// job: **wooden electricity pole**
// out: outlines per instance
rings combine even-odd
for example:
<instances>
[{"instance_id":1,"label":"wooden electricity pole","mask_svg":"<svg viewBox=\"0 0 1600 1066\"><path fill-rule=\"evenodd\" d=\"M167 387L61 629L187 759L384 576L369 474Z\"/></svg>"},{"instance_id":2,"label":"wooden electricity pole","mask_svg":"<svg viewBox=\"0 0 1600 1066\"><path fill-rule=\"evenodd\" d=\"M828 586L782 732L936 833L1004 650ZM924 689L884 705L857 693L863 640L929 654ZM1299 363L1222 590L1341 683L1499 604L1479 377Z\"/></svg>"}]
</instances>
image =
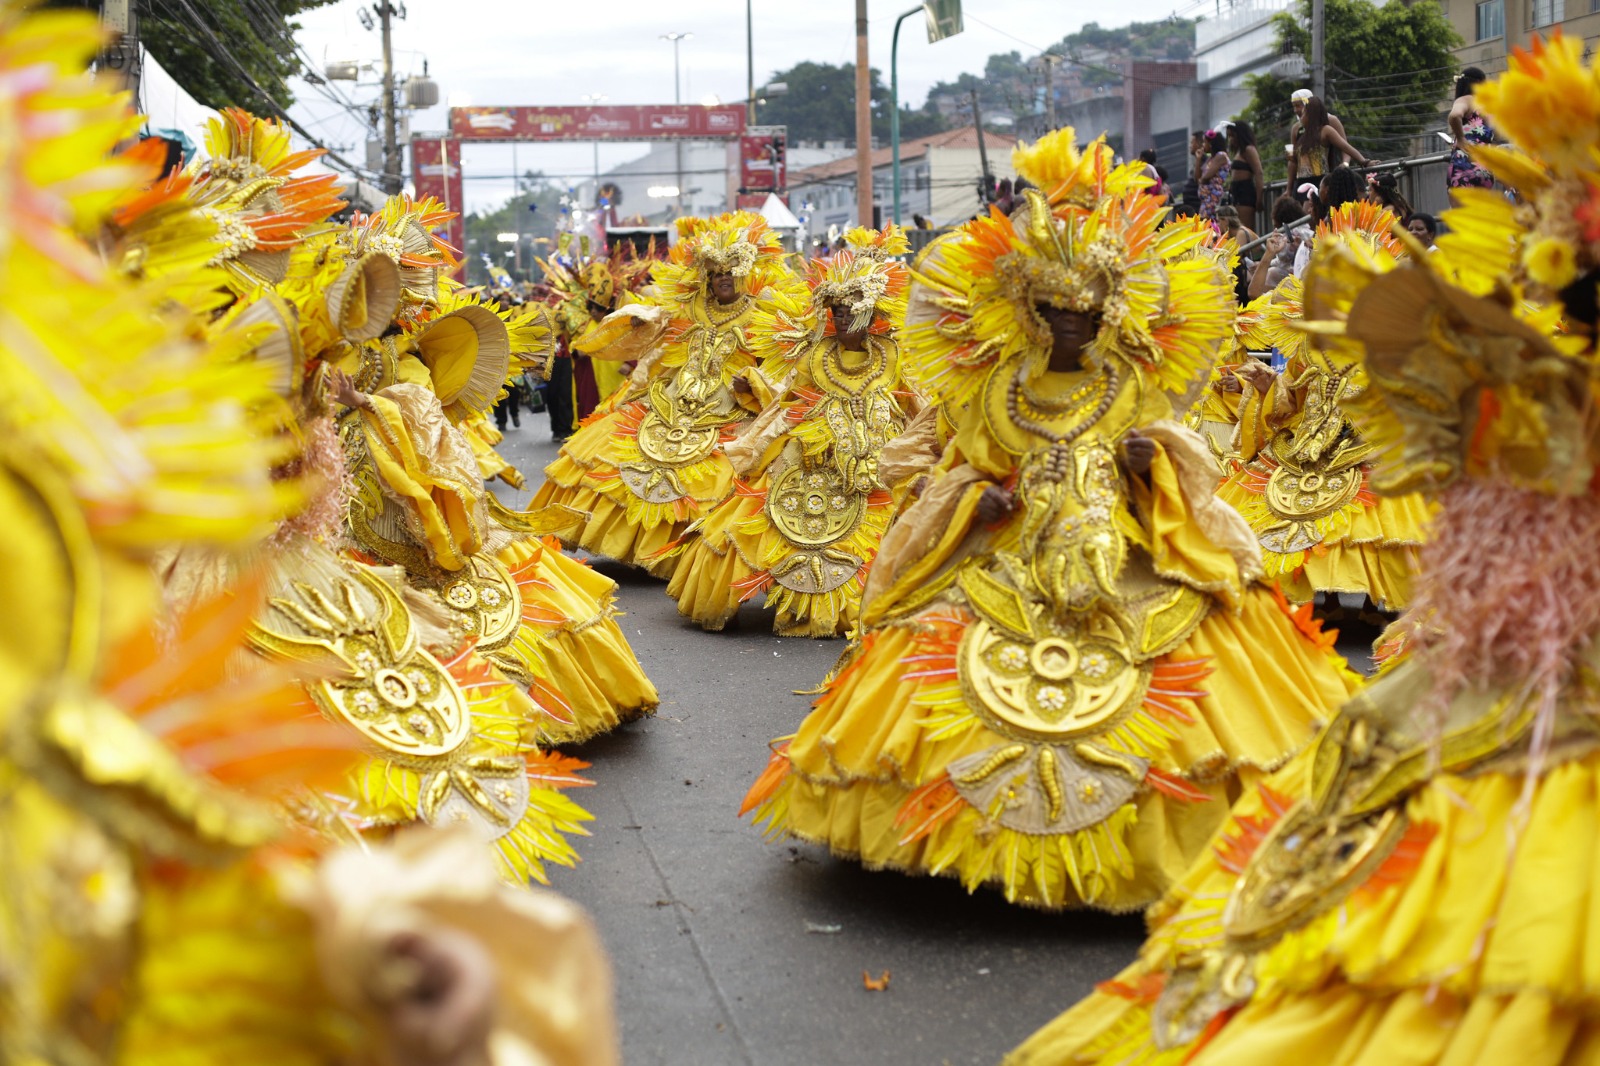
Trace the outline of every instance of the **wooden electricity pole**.
<instances>
[{"instance_id":1,"label":"wooden electricity pole","mask_svg":"<svg viewBox=\"0 0 1600 1066\"><path fill-rule=\"evenodd\" d=\"M871 77L868 46L867 0L855 0L857 46L856 53L855 82L857 182L857 225L871 227L874 223L874 192L873 185L871 111Z\"/></svg>"}]
</instances>

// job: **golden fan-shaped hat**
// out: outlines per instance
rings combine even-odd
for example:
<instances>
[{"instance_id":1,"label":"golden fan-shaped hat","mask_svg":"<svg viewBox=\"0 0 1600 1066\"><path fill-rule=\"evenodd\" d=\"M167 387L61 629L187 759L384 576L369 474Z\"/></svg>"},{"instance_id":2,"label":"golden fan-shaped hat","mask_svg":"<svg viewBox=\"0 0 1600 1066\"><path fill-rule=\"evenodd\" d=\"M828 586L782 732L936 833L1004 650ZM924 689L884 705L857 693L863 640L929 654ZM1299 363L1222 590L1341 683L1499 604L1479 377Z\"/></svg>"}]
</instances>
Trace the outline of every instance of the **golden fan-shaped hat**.
<instances>
[{"instance_id":1,"label":"golden fan-shaped hat","mask_svg":"<svg viewBox=\"0 0 1600 1066\"><path fill-rule=\"evenodd\" d=\"M457 420L491 410L510 371L510 340L505 322L489 308L471 302L462 302L423 324L409 337L415 352L430 372L436 393L447 414Z\"/></svg>"},{"instance_id":2,"label":"golden fan-shaped hat","mask_svg":"<svg viewBox=\"0 0 1600 1066\"><path fill-rule=\"evenodd\" d=\"M400 271L395 261L380 252L370 252L347 264L338 276L327 288L326 305L330 319L348 341L357 343L378 338L389 327L399 309L402 294Z\"/></svg>"}]
</instances>

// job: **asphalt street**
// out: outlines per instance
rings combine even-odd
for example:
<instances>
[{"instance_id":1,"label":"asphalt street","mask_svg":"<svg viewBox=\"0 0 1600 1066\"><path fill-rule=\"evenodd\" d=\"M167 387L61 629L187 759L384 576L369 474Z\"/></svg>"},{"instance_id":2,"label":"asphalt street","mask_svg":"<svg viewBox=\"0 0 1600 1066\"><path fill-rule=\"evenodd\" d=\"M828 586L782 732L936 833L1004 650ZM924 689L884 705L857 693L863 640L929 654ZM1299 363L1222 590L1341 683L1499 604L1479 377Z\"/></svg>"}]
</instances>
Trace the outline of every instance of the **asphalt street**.
<instances>
[{"instance_id":1,"label":"asphalt street","mask_svg":"<svg viewBox=\"0 0 1600 1066\"><path fill-rule=\"evenodd\" d=\"M740 799L766 762L768 740L794 732L810 701L795 691L817 686L844 647L842 642L774 637L764 611L748 607L729 631L708 634L679 616L660 581L602 561L596 567L621 583L622 626L663 697L657 715L573 751L590 762L595 785L574 796L597 817L576 869L553 871L553 887L590 909L614 965L625 1060L631 1066L662 1064L989 1064L1133 958L1143 933L1140 919L1084 912L1053 915L1008 905L992 890L970 895L955 881L865 870L809 844L764 840L761 832L736 816ZM528 477L526 491L498 490L506 503L526 504L555 451L544 415L526 415L499 450ZM864 988L863 973L878 977L891 975L882 992Z\"/></svg>"}]
</instances>

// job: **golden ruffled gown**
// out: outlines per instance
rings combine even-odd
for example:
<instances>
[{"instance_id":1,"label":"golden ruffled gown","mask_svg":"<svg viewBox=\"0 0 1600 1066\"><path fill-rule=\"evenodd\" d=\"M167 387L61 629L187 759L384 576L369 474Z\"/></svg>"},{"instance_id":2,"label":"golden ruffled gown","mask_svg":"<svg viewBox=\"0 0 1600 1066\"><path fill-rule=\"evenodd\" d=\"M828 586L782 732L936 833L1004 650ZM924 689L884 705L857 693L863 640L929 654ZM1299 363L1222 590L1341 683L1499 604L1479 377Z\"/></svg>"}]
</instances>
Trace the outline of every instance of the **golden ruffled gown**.
<instances>
[{"instance_id":1,"label":"golden ruffled gown","mask_svg":"<svg viewBox=\"0 0 1600 1066\"><path fill-rule=\"evenodd\" d=\"M778 635L824 637L849 634L857 623L866 574L898 505L895 490L918 469L924 434L889 449L908 422L902 404L914 400L902 383L898 342L893 338L904 319L908 271L889 256L906 248L903 232L892 226L887 231L851 230L848 248L813 263L806 280L811 296L758 315L755 328L763 352L762 378L787 384L746 433L725 448L738 477L732 494L686 531L667 591L685 615L709 630L720 630L743 603L764 592ZM847 349L837 331L864 330L860 351ZM852 309L842 321L839 307Z\"/></svg>"},{"instance_id":2,"label":"golden ruffled gown","mask_svg":"<svg viewBox=\"0 0 1600 1066\"><path fill-rule=\"evenodd\" d=\"M301 228L332 212L327 180L289 177L316 153L288 153L288 129L231 109L209 125L208 213L187 199L193 173L161 181L162 151L112 152L142 124L124 97L84 71L106 42L95 17L0 0L0 79L26 87L7 100L17 126L0 147L15 207L0 220L1 305L9 326L0 354L0 511L7 533L0 574L6 602L0 644L0 1061L34 1064L117 1062L129 1066L201 1066L245 1062L339 1066L384 1060L392 1007L422 991L417 971L394 966L394 938L469 939L494 971L482 993L492 1066L617 1061L606 964L590 925L571 905L502 884L476 840L436 833L338 851L292 818L335 787L363 751L350 725L309 713L293 676L237 677L260 582L247 579L183 619L161 618L163 564L190 550L242 561L326 488L291 472L281 421L288 364L210 312L234 280L251 289ZM251 174L250 210L216 185L221 170ZM236 229L258 225L276 246L257 247ZM260 155L222 157L241 142ZM157 222L135 208L159 204Z\"/></svg>"},{"instance_id":3,"label":"golden ruffled gown","mask_svg":"<svg viewBox=\"0 0 1600 1066\"><path fill-rule=\"evenodd\" d=\"M658 576L670 576L675 560L664 553L694 520L731 493L735 476L723 448L756 414L732 393L731 381L755 368L746 334L756 301L746 294L726 309L701 294L689 302L682 321L672 324L646 386L632 389L577 430L546 469L546 479L530 505L530 511L566 514L567 521L553 531L568 546L641 567Z\"/></svg>"},{"instance_id":4,"label":"golden ruffled gown","mask_svg":"<svg viewBox=\"0 0 1600 1066\"><path fill-rule=\"evenodd\" d=\"M685 615L709 630L720 630L743 603L764 592L766 604L775 609L774 631L783 636L829 637L848 634L856 625L865 577L896 508L892 487L907 471L880 466L881 449L904 427L905 417L893 390L898 382L898 355L892 338L873 338L870 352L849 352L828 336L803 358L804 368L785 397L764 413L756 428L727 450L739 469L734 493L691 528L667 589Z\"/></svg>"},{"instance_id":5,"label":"golden ruffled gown","mask_svg":"<svg viewBox=\"0 0 1600 1066\"><path fill-rule=\"evenodd\" d=\"M1593 296L1600 244L1587 245L1588 284L1552 292L1518 252L1569 230L1572 197L1571 146L1597 136L1586 117L1600 102L1600 84L1584 66L1578 41L1556 41L1513 58L1511 72L1477 89L1475 98L1518 146L1482 156L1498 178L1524 185L1527 201L1513 210L1498 194L1466 195L1444 219L1451 231L1437 254L1385 267L1358 244L1320 243L1308 274L1307 316L1328 339L1330 360L1362 366L1371 385L1349 412L1367 438L1379 442L1389 492L1423 491L1440 503L1399 655L1341 711L1314 747L1241 801L1224 830L1151 915L1151 933L1135 964L1023 1043L1007 1066L1190 1064L1194 1066L1271 1066L1292 1061L1351 1066L1573 1066L1600 1061L1600 848L1600 692L1600 577L1591 547L1600 536ZM1572 115L1571 126L1551 128L1551 115Z\"/></svg>"},{"instance_id":6,"label":"golden ruffled gown","mask_svg":"<svg viewBox=\"0 0 1600 1066\"><path fill-rule=\"evenodd\" d=\"M669 577L676 559L670 548L690 524L733 493L734 474L724 449L773 398L775 387L760 376L751 349L750 324L758 306L799 284L784 263L781 244L759 216L738 212L708 219L682 218L670 261L652 267L656 292L645 301L621 307L574 342L599 358L638 363L625 388L610 396L563 446L529 508L567 546L637 566L659 577ZM726 306L711 297L708 278L711 272L730 274L740 287L740 296ZM731 388L736 376L750 384L754 394L742 399Z\"/></svg>"},{"instance_id":7,"label":"golden ruffled gown","mask_svg":"<svg viewBox=\"0 0 1600 1066\"><path fill-rule=\"evenodd\" d=\"M1166 402L1132 381L1120 388L1109 410L1073 447L1065 481L1051 481L1048 442L978 414L964 422L935 483L889 534L874 574L862 641L746 801L771 830L819 842L866 865L956 876L971 889L993 882L1014 902L1049 908L1088 905L1115 910L1138 909L1157 899L1221 823L1240 791L1295 753L1350 689L1344 665L1317 633L1302 631L1266 590L1253 584L1238 555L1201 531L1216 509L1203 444L1168 418ZM1125 490L1112 441L1136 425L1162 443L1147 480ZM1025 502L998 529L983 529L973 518L984 485L1022 484ZM1066 402L1105 382L1093 373L1046 377L1046 402ZM990 383L983 410L1003 409L1004 380ZM1082 532L1052 542L1043 522ZM1027 560L1062 559L1046 574Z\"/></svg>"},{"instance_id":8,"label":"golden ruffled gown","mask_svg":"<svg viewBox=\"0 0 1600 1066\"><path fill-rule=\"evenodd\" d=\"M1239 511L1257 534L1268 578L1280 583L1288 597L1299 604L1310 601L1318 592L1366 594L1378 608L1397 612L1410 604L1412 577L1432 509L1418 494L1380 495L1373 490L1374 450L1350 424L1343 407L1365 386L1357 370L1331 366L1311 352L1307 335L1293 329L1301 316L1301 281L1293 276L1250 305L1246 314L1257 322L1248 332L1261 346L1275 346L1287 356L1287 367L1263 396L1246 380L1237 404L1236 430L1224 460L1227 475L1217 495ZM1388 230L1395 217L1368 204L1356 203L1338 209L1318 234L1367 233L1377 254L1401 255Z\"/></svg>"},{"instance_id":9,"label":"golden ruffled gown","mask_svg":"<svg viewBox=\"0 0 1600 1066\"><path fill-rule=\"evenodd\" d=\"M545 743L578 743L652 711L660 700L616 622L615 583L541 541L536 528L500 506L485 489L469 446L449 420L426 381L427 369L416 357L392 358L397 382L371 393L373 408L347 417L343 434L357 482L350 523L354 540L377 559L402 565L413 582L436 593L463 633L476 638L478 652L533 696L542 711L538 733Z\"/></svg>"}]
</instances>

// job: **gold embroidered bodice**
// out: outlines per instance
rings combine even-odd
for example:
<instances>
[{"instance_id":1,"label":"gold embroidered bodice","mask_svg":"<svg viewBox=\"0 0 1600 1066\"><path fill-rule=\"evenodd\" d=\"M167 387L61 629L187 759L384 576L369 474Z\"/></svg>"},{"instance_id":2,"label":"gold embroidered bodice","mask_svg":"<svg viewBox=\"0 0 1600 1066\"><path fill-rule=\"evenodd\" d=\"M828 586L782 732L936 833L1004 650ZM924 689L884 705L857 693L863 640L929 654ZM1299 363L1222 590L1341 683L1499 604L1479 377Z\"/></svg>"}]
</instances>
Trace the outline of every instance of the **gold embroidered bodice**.
<instances>
[{"instance_id":1,"label":"gold embroidered bodice","mask_svg":"<svg viewBox=\"0 0 1600 1066\"><path fill-rule=\"evenodd\" d=\"M835 337L829 335L810 347L802 358L801 377L810 387L798 390L803 403L811 389L817 397L791 432L790 438L772 466L766 506L767 518L791 549L769 569L775 581L794 592L827 593L851 580L866 562L861 550L847 543L862 525L872 493L885 490L877 469L882 448L904 425L904 415L891 393L898 380L898 349L892 338L868 337L865 351L846 351Z\"/></svg>"},{"instance_id":2,"label":"gold embroidered bodice","mask_svg":"<svg viewBox=\"0 0 1600 1066\"><path fill-rule=\"evenodd\" d=\"M1139 714L1159 659L1183 642L1208 613L1212 602L1206 594L1157 574L1147 552L1130 538L1123 523L1130 508L1129 485L1117 452L1120 439L1141 417L1144 387L1140 375L1090 372L1032 382L1003 364L986 385L979 412L1002 448L1016 456L1014 512L987 551L971 555L956 569L954 585L943 596L972 612L956 653L960 684L968 707L1004 742L951 764L951 781L969 802L1009 828L1028 833L1062 833L1088 828L1110 817L1141 789L1154 750L1132 738L1128 723Z\"/></svg>"},{"instance_id":3,"label":"gold embroidered bodice","mask_svg":"<svg viewBox=\"0 0 1600 1066\"><path fill-rule=\"evenodd\" d=\"M746 334L754 299L745 295L727 309L700 295L689 306L689 325L675 343L683 360L675 370L654 379L645 398L647 412L638 430L638 449L642 460L620 466L623 481L637 497L649 503L666 503L686 495L679 472L712 456L724 427L750 417L733 395L731 380L752 364Z\"/></svg>"},{"instance_id":4,"label":"gold embroidered bodice","mask_svg":"<svg viewBox=\"0 0 1600 1066\"><path fill-rule=\"evenodd\" d=\"M1263 497L1272 520L1266 528L1258 530L1261 544L1267 550L1280 553L1301 552L1322 542L1328 530L1323 520L1350 505L1364 485L1362 465L1371 457L1372 449L1356 432L1343 413L1342 403L1359 395L1360 387L1351 369L1340 370L1313 363L1296 363L1275 383L1279 407L1298 402L1260 449L1272 468ZM1255 418L1249 403L1243 416L1248 420Z\"/></svg>"}]
</instances>

